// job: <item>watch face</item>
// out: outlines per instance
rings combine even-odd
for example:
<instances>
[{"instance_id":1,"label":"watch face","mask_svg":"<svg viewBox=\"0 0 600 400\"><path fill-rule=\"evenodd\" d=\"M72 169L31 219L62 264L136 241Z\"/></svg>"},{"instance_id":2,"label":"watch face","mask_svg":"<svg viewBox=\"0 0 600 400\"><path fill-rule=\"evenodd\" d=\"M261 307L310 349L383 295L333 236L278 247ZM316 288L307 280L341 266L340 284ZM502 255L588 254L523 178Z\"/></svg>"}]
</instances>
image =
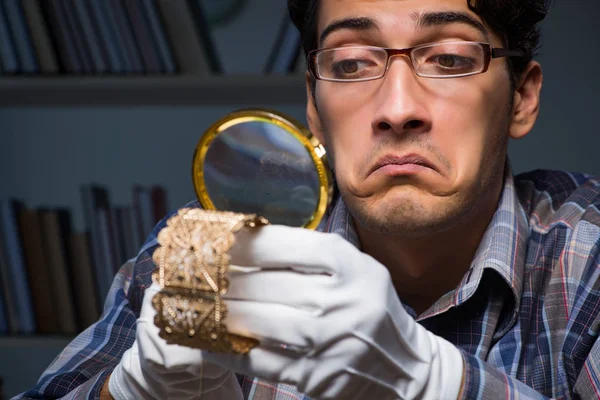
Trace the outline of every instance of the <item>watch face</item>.
<instances>
[{"instance_id":1,"label":"watch face","mask_svg":"<svg viewBox=\"0 0 600 400\"><path fill-rule=\"evenodd\" d=\"M201 2L207 19L211 25L216 25L224 23L235 17L242 9L242 7L248 2L245 0L197 0Z\"/></svg>"}]
</instances>

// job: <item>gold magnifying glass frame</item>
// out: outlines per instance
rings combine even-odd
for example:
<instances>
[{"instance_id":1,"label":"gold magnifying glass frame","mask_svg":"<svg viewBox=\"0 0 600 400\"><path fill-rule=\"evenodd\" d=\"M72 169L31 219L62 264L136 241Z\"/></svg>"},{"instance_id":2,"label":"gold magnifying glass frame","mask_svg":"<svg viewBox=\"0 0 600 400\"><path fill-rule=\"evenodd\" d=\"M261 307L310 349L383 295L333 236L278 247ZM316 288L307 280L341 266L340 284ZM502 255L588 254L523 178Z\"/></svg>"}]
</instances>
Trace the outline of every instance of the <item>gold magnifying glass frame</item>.
<instances>
[{"instance_id":1,"label":"gold magnifying glass frame","mask_svg":"<svg viewBox=\"0 0 600 400\"><path fill-rule=\"evenodd\" d=\"M280 112L263 108L249 108L232 112L216 122L207 129L197 144L193 157L192 170L193 182L197 198L204 209L211 210L217 210L208 193L205 181L204 166L208 150L212 142L218 135L234 125L250 122L261 122L275 125L283 129L301 143L308 152L318 173L319 185L319 199L315 210L303 227L307 229L316 229L322 220L331 201L333 193L333 180L325 149L318 139L313 136L308 129L294 119ZM233 210L218 210L219 211L235 211Z\"/></svg>"}]
</instances>

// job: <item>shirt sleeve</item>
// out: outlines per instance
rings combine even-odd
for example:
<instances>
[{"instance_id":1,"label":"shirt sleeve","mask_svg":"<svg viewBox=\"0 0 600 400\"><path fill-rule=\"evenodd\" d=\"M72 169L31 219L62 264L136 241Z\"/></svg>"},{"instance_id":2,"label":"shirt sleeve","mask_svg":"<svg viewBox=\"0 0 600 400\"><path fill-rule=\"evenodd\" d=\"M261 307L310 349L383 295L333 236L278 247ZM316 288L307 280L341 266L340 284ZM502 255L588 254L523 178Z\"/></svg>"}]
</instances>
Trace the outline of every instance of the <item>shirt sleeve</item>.
<instances>
[{"instance_id":1,"label":"shirt sleeve","mask_svg":"<svg viewBox=\"0 0 600 400\"><path fill-rule=\"evenodd\" d=\"M549 399L522 382L510 376L488 364L475 356L467 353L461 350L465 363L465 376L461 400L479 399L488 400L494 400Z\"/></svg>"},{"instance_id":2,"label":"shirt sleeve","mask_svg":"<svg viewBox=\"0 0 600 400\"><path fill-rule=\"evenodd\" d=\"M155 266L151 255L157 244L156 235L166 224L167 215L155 228L146 241L138 255L124 264L117 273L106 298L102 314L99 320L77 336L59 354L41 375L35 387L17 396L13 399L58 398L73 399L98 398L102 387L122 357L123 353L131 347L136 337L136 322L140 312L145 289L151 285L151 276Z\"/></svg>"}]
</instances>

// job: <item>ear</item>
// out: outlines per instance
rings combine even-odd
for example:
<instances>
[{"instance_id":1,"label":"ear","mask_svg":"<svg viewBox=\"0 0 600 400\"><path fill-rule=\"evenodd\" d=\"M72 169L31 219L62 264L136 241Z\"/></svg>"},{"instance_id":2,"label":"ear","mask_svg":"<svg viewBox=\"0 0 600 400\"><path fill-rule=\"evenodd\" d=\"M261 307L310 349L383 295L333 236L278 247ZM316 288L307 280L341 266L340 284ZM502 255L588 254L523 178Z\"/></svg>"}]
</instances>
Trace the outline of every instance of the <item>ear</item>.
<instances>
[{"instance_id":1,"label":"ear","mask_svg":"<svg viewBox=\"0 0 600 400\"><path fill-rule=\"evenodd\" d=\"M326 145L321 122L317 109L315 102L315 97L313 94L313 78L307 70L305 77L305 81L307 97L307 107L306 112L308 127L310 132L318 139L321 144Z\"/></svg>"},{"instance_id":2,"label":"ear","mask_svg":"<svg viewBox=\"0 0 600 400\"><path fill-rule=\"evenodd\" d=\"M527 135L533 127L539 114L540 95L543 79L543 74L541 66L538 62L531 61L527 66L520 78L513 96L513 101L512 116L509 131L510 138L519 139Z\"/></svg>"}]
</instances>

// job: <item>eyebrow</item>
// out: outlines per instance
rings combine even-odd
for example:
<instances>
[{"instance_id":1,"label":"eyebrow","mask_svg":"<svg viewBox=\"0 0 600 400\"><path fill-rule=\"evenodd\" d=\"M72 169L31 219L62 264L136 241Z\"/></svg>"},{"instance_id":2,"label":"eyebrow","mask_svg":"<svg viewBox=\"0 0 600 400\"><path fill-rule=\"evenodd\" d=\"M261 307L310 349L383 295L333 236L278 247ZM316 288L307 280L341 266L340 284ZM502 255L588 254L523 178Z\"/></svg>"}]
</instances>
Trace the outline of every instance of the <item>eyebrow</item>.
<instances>
[{"instance_id":1,"label":"eyebrow","mask_svg":"<svg viewBox=\"0 0 600 400\"><path fill-rule=\"evenodd\" d=\"M417 29L421 29L458 23L465 24L477 30L487 38L489 38L489 33L483 24L473 17L466 13L454 11L443 11L441 12L435 12L413 13L412 18L416 23ZM367 17L351 17L335 21L327 26L320 35L319 46L322 47L324 40L335 31L346 29L356 31L364 31L368 30L379 29L379 25L374 19Z\"/></svg>"},{"instance_id":2,"label":"eyebrow","mask_svg":"<svg viewBox=\"0 0 600 400\"><path fill-rule=\"evenodd\" d=\"M345 18L334 22L328 25L323 31L320 36L319 43L321 47L325 39L334 32L337 31L347 29L357 31L363 31L368 30L379 29L379 26L375 20L367 17L354 17L350 18Z\"/></svg>"},{"instance_id":3,"label":"eyebrow","mask_svg":"<svg viewBox=\"0 0 600 400\"><path fill-rule=\"evenodd\" d=\"M411 17L416 21L417 29L421 29L458 23L465 24L475 29L487 38L489 38L489 33L482 23L470 15L464 12L452 11L444 11L442 12L434 12L414 13Z\"/></svg>"}]
</instances>

